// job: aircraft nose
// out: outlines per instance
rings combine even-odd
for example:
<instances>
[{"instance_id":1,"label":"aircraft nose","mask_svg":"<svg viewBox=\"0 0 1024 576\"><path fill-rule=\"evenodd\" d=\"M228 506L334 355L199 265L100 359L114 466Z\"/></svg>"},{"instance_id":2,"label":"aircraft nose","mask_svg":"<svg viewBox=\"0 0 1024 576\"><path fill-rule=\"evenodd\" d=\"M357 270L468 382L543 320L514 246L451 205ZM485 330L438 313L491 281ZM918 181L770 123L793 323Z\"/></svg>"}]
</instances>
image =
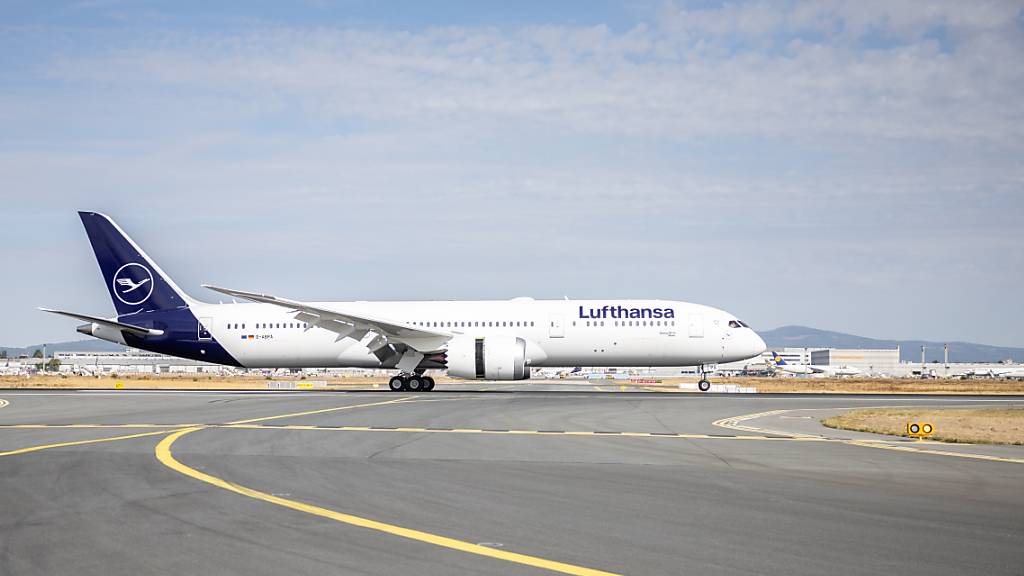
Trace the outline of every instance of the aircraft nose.
<instances>
[{"instance_id":1,"label":"aircraft nose","mask_svg":"<svg viewBox=\"0 0 1024 576\"><path fill-rule=\"evenodd\" d=\"M751 356L758 356L765 352L767 349L766 343L764 341L759 335L751 330L750 334L751 334L752 345Z\"/></svg>"}]
</instances>

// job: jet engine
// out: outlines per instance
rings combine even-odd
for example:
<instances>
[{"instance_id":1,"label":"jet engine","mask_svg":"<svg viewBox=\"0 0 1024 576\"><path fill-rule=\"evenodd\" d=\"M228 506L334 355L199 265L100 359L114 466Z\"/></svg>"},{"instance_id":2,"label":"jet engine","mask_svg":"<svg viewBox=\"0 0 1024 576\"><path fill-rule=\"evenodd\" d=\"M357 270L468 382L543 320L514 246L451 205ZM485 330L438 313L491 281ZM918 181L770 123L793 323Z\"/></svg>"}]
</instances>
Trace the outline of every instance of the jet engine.
<instances>
[{"instance_id":1,"label":"jet engine","mask_svg":"<svg viewBox=\"0 0 1024 576\"><path fill-rule=\"evenodd\" d=\"M470 379L509 380L524 380L530 377L527 356L527 344L524 339L508 335L496 335L477 338L465 336L453 338L449 343L446 355L448 372L451 376Z\"/></svg>"}]
</instances>

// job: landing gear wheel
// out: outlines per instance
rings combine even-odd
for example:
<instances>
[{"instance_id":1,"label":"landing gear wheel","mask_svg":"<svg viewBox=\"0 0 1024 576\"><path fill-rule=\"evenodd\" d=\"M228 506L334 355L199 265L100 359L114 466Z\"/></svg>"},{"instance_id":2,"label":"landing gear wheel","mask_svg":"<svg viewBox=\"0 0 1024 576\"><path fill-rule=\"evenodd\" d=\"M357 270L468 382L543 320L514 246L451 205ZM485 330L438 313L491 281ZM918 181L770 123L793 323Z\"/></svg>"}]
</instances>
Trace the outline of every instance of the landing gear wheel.
<instances>
[{"instance_id":1,"label":"landing gear wheel","mask_svg":"<svg viewBox=\"0 0 1024 576\"><path fill-rule=\"evenodd\" d=\"M390 390L396 392L404 390L406 386L406 383L402 376L395 376L390 379L389 384Z\"/></svg>"},{"instance_id":2,"label":"landing gear wheel","mask_svg":"<svg viewBox=\"0 0 1024 576\"><path fill-rule=\"evenodd\" d=\"M423 390L428 392L433 390L435 385L435 380L431 377L427 376L423 378L424 385Z\"/></svg>"},{"instance_id":3,"label":"landing gear wheel","mask_svg":"<svg viewBox=\"0 0 1024 576\"><path fill-rule=\"evenodd\" d=\"M422 391L424 387L424 381L422 377L417 375L409 377L406 385L408 390L414 392Z\"/></svg>"},{"instance_id":4,"label":"landing gear wheel","mask_svg":"<svg viewBox=\"0 0 1024 576\"><path fill-rule=\"evenodd\" d=\"M711 387L711 383L707 380L702 378L698 383L698 387L700 391L705 392L709 391Z\"/></svg>"}]
</instances>

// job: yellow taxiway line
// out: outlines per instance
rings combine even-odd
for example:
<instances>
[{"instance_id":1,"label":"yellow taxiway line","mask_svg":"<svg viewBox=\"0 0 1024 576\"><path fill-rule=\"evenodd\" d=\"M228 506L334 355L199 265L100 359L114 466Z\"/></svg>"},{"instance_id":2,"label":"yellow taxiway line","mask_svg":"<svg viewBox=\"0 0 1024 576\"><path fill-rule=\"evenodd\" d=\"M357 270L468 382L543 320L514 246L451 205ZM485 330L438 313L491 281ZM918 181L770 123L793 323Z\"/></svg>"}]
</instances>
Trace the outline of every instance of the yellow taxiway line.
<instances>
[{"instance_id":1,"label":"yellow taxiway line","mask_svg":"<svg viewBox=\"0 0 1024 576\"><path fill-rule=\"evenodd\" d=\"M34 424L18 424L16 425L0 425L0 429L34 429L53 428L72 429L109 428L161 428L160 430L135 434L113 437L88 440L74 441L35 446L0 452L0 457L34 452L49 449L116 441L156 435L162 435L178 431L185 427L189 429L198 429L207 426L199 424L120 424L116 425L104 424L74 424L56 425ZM251 419L233 422L228 424L242 424L246 423L344 410L355 408L396 403L413 397L404 397L387 401L364 404L350 405L332 408Z\"/></svg>"},{"instance_id":2,"label":"yellow taxiway line","mask_svg":"<svg viewBox=\"0 0 1024 576\"><path fill-rule=\"evenodd\" d=\"M882 439L845 439L778 431L755 427L741 424L741 422L803 409L793 409L789 410L778 410L730 417L713 422L714 426L746 432L752 432L764 434L777 434L786 435L795 440L807 440L816 439L850 445L903 452L908 452L980 460L1024 464L1024 458L1013 458L974 453L932 449L908 445L894 444L892 440ZM929 445L940 444L937 442L928 442Z\"/></svg>"},{"instance_id":3,"label":"yellow taxiway line","mask_svg":"<svg viewBox=\"0 0 1024 576\"><path fill-rule=\"evenodd\" d=\"M28 453L48 449L98 443L109 442L156 435L165 435L174 430L160 430L153 432L148 432L122 436L87 440L75 441L28 447L4 452L0 452L0 457Z\"/></svg>"},{"instance_id":4,"label":"yellow taxiway line","mask_svg":"<svg viewBox=\"0 0 1024 576\"><path fill-rule=\"evenodd\" d=\"M202 424L197 423L175 424L146 424L128 423L126 424L8 424L0 425L0 430L5 429L108 429L112 428L133 429L152 429L156 428L177 429L185 427L202 426Z\"/></svg>"},{"instance_id":5,"label":"yellow taxiway line","mask_svg":"<svg viewBox=\"0 0 1024 576\"><path fill-rule=\"evenodd\" d=\"M680 433L614 431L558 430L473 429L461 428L383 427L361 426L273 425L244 424L229 424L218 428L269 430L324 431L391 433L460 434L491 435L526 435L549 436L602 437L629 437L683 439L729 440L799 441L810 441L827 442L832 440L826 438L810 437L773 436L753 435L723 435Z\"/></svg>"},{"instance_id":6,"label":"yellow taxiway line","mask_svg":"<svg viewBox=\"0 0 1024 576\"><path fill-rule=\"evenodd\" d=\"M393 404L411 399L416 397L410 396L390 400L364 404L349 405L338 407L300 412L235 421L228 424L246 424L271 420L332 412L341 411L356 408Z\"/></svg>"}]
</instances>

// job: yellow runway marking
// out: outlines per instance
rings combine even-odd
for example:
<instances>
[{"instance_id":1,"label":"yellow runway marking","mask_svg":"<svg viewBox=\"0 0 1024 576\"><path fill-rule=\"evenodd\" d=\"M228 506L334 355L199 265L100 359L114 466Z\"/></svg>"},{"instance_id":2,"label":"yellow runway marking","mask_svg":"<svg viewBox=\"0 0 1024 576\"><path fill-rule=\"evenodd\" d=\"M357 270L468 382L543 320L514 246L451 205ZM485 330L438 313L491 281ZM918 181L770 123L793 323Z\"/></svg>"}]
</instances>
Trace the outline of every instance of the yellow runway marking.
<instances>
[{"instance_id":1,"label":"yellow runway marking","mask_svg":"<svg viewBox=\"0 0 1024 576\"><path fill-rule=\"evenodd\" d=\"M167 434L174 430L162 430L158 431L142 433L130 435L107 438L67 442L23 448L5 452L0 452L0 457L28 453L48 449L90 444L116 441L149 436Z\"/></svg>"},{"instance_id":2,"label":"yellow runway marking","mask_svg":"<svg viewBox=\"0 0 1024 576\"><path fill-rule=\"evenodd\" d=\"M1019 459L994 456L982 454L919 448L912 446L904 446L881 443L878 441L872 441L868 442L855 440L845 440L846 444L889 450L921 453L944 456L951 456L963 458L1002 462L1019 463L1024 464L1024 459Z\"/></svg>"},{"instance_id":3,"label":"yellow runway marking","mask_svg":"<svg viewBox=\"0 0 1024 576\"><path fill-rule=\"evenodd\" d=\"M338 407L308 411L272 416L242 420L231 422L228 424L245 424L285 418L319 414L346 410L354 408L374 406L398 403L415 397L408 396L391 400L365 404L349 405Z\"/></svg>"},{"instance_id":4,"label":"yellow runway marking","mask_svg":"<svg viewBox=\"0 0 1024 576\"><path fill-rule=\"evenodd\" d=\"M820 436L780 431L773 430L755 427L745 426L739 423L745 421L773 415L782 414L790 410L774 410L759 413L736 416L723 419L713 422L714 426L735 430L763 434L773 434L786 436L796 438L825 438Z\"/></svg>"},{"instance_id":5,"label":"yellow runway marking","mask_svg":"<svg viewBox=\"0 0 1024 576\"><path fill-rule=\"evenodd\" d=\"M893 440L881 439L866 439L862 440L854 439L829 438L821 436L784 432L742 425L741 422L803 409L792 409L790 410L779 410L736 416L715 421L713 425L729 429L768 434L780 434L789 436L792 440L816 440L834 442L850 445L904 452L918 453L961 458L1012 463L1024 464L1024 458L1013 458L974 453L922 448L911 445L895 444ZM931 445L942 444L938 442L917 442L916 445L925 444Z\"/></svg>"},{"instance_id":6,"label":"yellow runway marking","mask_svg":"<svg viewBox=\"0 0 1024 576\"><path fill-rule=\"evenodd\" d=\"M507 435L571 436L580 437L629 437L679 439L736 440L789 441L834 442L837 440L815 437L804 437L749 435L717 435L701 434L605 431L564 431L476 429L445 428L392 427L340 426L276 425L243 424L230 424L219 428L262 430L330 431L339 432L409 433L442 434Z\"/></svg>"},{"instance_id":7,"label":"yellow runway marking","mask_svg":"<svg viewBox=\"0 0 1024 576\"><path fill-rule=\"evenodd\" d=\"M309 504L276 496L230 482L199 471L184 464L174 458L171 448L175 441L187 434L204 429L197 427L177 431L164 438L157 446L155 451L157 459L166 466L180 473L222 489L287 508L339 522L459 551L563 573L584 576L612 576L613 573L492 548L426 532L368 519Z\"/></svg>"},{"instance_id":8,"label":"yellow runway marking","mask_svg":"<svg viewBox=\"0 0 1024 576\"><path fill-rule=\"evenodd\" d=\"M125 429L149 429L158 428L177 429L185 427L201 426L202 424L195 423L177 424L135 424L132 423L128 424L20 424L0 425L0 429L87 429L91 428L100 429L120 428Z\"/></svg>"}]
</instances>

